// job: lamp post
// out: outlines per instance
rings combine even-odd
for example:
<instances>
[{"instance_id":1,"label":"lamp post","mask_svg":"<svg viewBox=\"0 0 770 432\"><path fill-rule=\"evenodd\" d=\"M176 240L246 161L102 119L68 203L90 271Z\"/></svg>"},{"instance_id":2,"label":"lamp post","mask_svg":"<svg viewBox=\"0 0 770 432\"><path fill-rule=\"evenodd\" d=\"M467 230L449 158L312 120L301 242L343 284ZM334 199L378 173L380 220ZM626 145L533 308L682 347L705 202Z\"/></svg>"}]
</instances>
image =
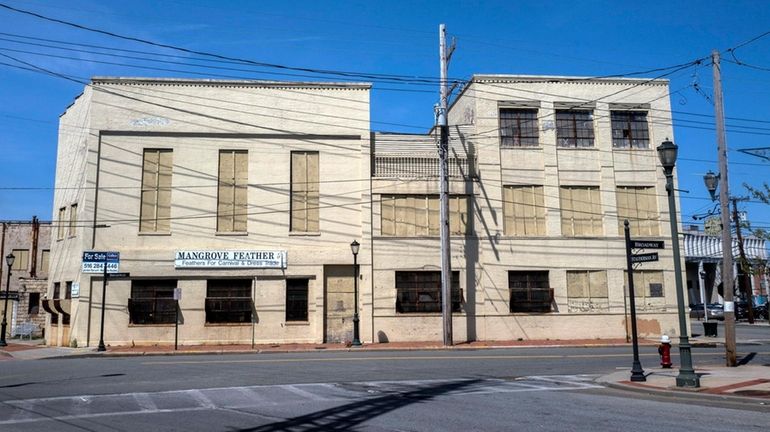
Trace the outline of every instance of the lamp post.
<instances>
[{"instance_id":1,"label":"lamp post","mask_svg":"<svg viewBox=\"0 0 770 432\"><path fill-rule=\"evenodd\" d=\"M7 274L7 280L5 294L5 300L2 323L1 325L0 342L0 346L7 346L6 338L7 318L6 320L9 297L9 292L11 272L11 268L15 260L15 256L10 252L6 257L6 261L8 269Z\"/></svg>"},{"instance_id":2,"label":"lamp post","mask_svg":"<svg viewBox=\"0 0 770 432\"><path fill-rule=\"evenodd\" d=\"M677 387L685 387L696 388L700 387L699 377L695 374L692 364L691 348L688 337L684 307L684 296L681 269L678 226L676 211L676 204L674 192L673 173L678 151L678 146L667 139L657 147L658 155L666 177L666 189L668 197L674 267L678 312L680 332L680 341L679 345L680 355L680 367L676 382Z\"/></svg>"},{"instance_id":3,"label":"lamp post","mask_svg":"<svg viewBox=\"0 0 770 432\"><path fill-rule=\"evenodd\" d=\"M357 256L359 251L360 245L355 239L350 245L354 261L354 305L353 328L353 336L352 347L360 347L362 346L359 335L359 324L358 301L358 275L359 273L357 261Z\"/></svg>"}]
</instances>

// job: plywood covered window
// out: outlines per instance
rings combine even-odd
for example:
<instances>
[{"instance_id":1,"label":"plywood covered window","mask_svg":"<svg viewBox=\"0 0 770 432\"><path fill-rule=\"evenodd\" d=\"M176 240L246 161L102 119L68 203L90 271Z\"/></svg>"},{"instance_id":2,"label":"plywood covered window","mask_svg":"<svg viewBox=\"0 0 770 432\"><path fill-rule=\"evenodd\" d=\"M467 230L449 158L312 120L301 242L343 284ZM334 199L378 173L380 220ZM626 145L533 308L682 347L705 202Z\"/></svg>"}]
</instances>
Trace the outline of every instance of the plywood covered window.
<instances>
[{"instance_id":1,"label":"plywood covered window","mask_svg":"<svg viewBox=\"0 0 770 432\"><path fill-rule=\"evenodd\" d=\"M499 112L500 116L501 147L507 148L516 147L534 147L539 145L539 131L537 113L537 109L501 108Z\"/></svg>"},{"instance_id":2,"label":"plywood covered window","mask_svg":"<svg viewBox=\"0 0 770 432\"><path fill-rule=\"evenodd\" d=\"M578 271L567 271L567 293L569 299L587 300L596 299L608 299L608 289L606 271L602 270L580 270Z\"/></svg>"},{"instance_id":3,"label":"plywood covered window","mask_svg":"<svg viewBox=\"0 0 770 432\"><path fill-rule=\"evenodd\" d=\"M77 223L78 211L78 204L72 204L70 208L69 222L68 229L68 236L73 238L76 234Z\"/></svg>"},{"instance_id":4,"label":"plywood covered window","mask_svg":"<svg viewBox=\"0 0 770 432\"><path fill-rule=\"evenodd\" d=\"M57 228L57 239L59 240L64 239L65 233L66 207L62 207L58 209Z\"/></svg>"},{"instance_id":5,"label":"plywood covered window","mask_svg":"<svg viewBox=\"0 0 770 432\"><path fill-rule=\"evenodd\" d=\"M515 236L541 236L545 235L545 210L543 186L526 185L528 186L504 186L504 229L506 235Z\"/></svg>"},{"instance_id":6,"label":"plywood covered window","mask_svg":"<svg viewBox=\"0 0 770 432\"><path fill-rule=\"evenodd\" d=\"M219 173L217 219L217 232L247 232L247 208L248 176L248 151L234 150L224 150L219 152Z\"/></svg>"},{"instance_id":7,"label":"plywood covered window","mask_svg":"<svg viewBox=\"0 0 770 432\"><path fill-rule=\"evenodd\" d=\"M627 218L629 222L631 236L658 236L660 232L659 229L659 213L657 207L657 196L654 187L618 186L616 189L619 230L621 234L624 232L624 222Z\"/></svg>"},{"instance_id":8,"label":"plywood covered window","mask_svg":"<svg viewBox=\"0 0 770 432\"><path fill-rule=\"evenodd\" d=\"M575 147L582 148L594 146L594 138L593 115L592 111L588 110L556 110L557 141L558 147Z\"/></svg>"},{"instance_id":9,"label":"plywood covered window","mask_svg":"<svg viewBox=\"0 0 770 432\"><path fill-rule=\"evenodd\" d=\"M140 232L170 232L170 225L171 184L172 172L172 151L167 149L144 149L141 199L140 222Z\"/></svg>"},{"instance_id":10,"label":"plywood covered window","mask_svg":"<svg viewBox=\"0 0 770 432\"><path fill-rule=\"evenodd\" d=\"M381 195L381 234L385 236L413 237L430 236L440 236L440 199L438 195ZM468 196L449 196L449 215L450 235L465 235L467 231L468 213Z\"/></svg>"},{"instance_id":11,"label":"plywood covered window","mask_svg":"<svg viewBox=\"0 0 770 432\"><path fill-rule=\"evenodd\" d=\"M663 272L658 270L633 270L635 298L645 301L650 298L660 298L664 297L663 286ZM624 271L624 286L628 288L628 272Z\"/></svg>"},{"instance_id":12,"label":"plywood covered window","mask_svg":"<svg viewBox=\"0 0 770 432\"><path fill-rule=\"evenodd\" d=\"M296 151L291 153L291 212L290 229L294 232L319 232L319 152Z\"/></svg>"},{"instance_id":13,"label":"plywood covered window","mask_svg":"<svg viewBox=\"0 0 770 432\"><path fill-rule=\"evenodd\" d=\"M12 271L24 271L28 269L29 265L29 249L13 249L12 252L15 257L15 259L11 268Z\"/></svg>"},{"instance_id":14,"label":"plywood covered window","mask_svg":"<svg viewBox=\"0 0 770 432\"><path fill-rule=\"evenodd\" d=\"M649 131L647 119L647 113L642 111L611 111L611 122L613 147L618 148L649 148Z\"/></svg>"},{"instance_id":15,"label":"plywood covered window","mask_svg":"<svg viewBox=\"0 0 770 432\"><path fill-rule=\"evenodd\" d=\"M562 186L560 189L560 200L562 224L562 236L599 236L603 234L602 217L602 212L600 200L600 192L598 187L580 186Z\"/></svg>"},{"instance_id":16,"label":"plywood covered window","mask_svg":"<svg viewBox=\"0 0 770 432\"><path fill-rule=\"evenodd\" d=\"M46 274L50 272L49 265L50 267L50 250L42 250L41 254L40 267L40 271Z\"/></svg>"}]
</instances>

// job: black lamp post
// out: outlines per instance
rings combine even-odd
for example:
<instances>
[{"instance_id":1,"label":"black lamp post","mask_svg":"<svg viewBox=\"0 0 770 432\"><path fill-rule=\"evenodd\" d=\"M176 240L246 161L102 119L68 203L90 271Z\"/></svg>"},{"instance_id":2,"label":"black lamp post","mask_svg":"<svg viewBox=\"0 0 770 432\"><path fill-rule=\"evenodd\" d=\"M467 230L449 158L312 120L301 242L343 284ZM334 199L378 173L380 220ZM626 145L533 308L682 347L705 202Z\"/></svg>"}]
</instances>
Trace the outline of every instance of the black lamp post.
<instances>
[{"instance_id":1,"label":"black lamp post","mask_svg":"<svg viewBox=\"0 0 770 432\"><path fill-rule=\"evenodd\" d=\"M8 269L7 272L7 281L5 293L5 300L2 323L1 325L0 342L0 346L7 346L6 338L7 320L6 318L9 299L9 290L11 273L11 269L13 264L15 260L15 256L10 252L6 257L6 261Z\"/></svg>"},{"instance_id":2,"label":"black lamp post","mask_svg":"<svg viewBox=\"0 0 770 432\"><path fill-rule=\"evenodd\" d=\"M353 337L352 346L357 347L361 347L362 345L360 340L359 331L358 295L358 277L359 271L357 261L357 256L359 251L360 245L355 239L350 245L354 260L354 305L353 328Z\"/></svg>"},{"instance_id":3,"label":"black lamp post","mask_svg":"<svg viewBox=\"0 0 770 432\"><path fill-rule=\"evenodd\" d=\"M671 227L672 249L673 255L680 334L680 341L679 346L681 363L676 381L677 387L685 387L696 388L700 387L699 377L695 374L692 364L691 348L688 337L684 307L684 296L681 269L678 227L673 179L673 172L678 152L678 146L667 139L657 149L658 155L666 177L666 189L668 197L670 223Z\"/></svg>"}]
</instances>

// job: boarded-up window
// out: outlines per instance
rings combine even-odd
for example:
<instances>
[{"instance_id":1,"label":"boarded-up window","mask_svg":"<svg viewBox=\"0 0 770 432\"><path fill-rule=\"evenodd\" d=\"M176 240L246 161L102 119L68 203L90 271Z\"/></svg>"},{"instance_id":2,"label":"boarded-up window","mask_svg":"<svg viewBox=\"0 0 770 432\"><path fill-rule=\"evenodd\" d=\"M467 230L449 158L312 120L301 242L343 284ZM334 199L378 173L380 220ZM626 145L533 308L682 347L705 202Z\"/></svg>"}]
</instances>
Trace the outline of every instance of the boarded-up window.
<instances>
[{"instance_id":1,"label":"boarded-up window","mask_svg":"<svg viewBox=\"0 0 770 432\"><path fill-rule=\"evenodd\" d=\"M65 237L66 211L66 207L61 207L58 211L58 217L56 222L57 224L57 239L61 240Z\"/></svg>"},{"instance_id":2,"label":"boarded-up window","mask_svg":"<svg viewBox=\"0 0 770 432\"><path fill-rule=\"evenodd\" d=\"M219 152L219 179L217 217L217 232L246 232L247 228L248 157L247 151L224 150Z\"/></svg>"},{"instance_id":3,"label":"boarded-up window","mask_svg":"<svg viewBox=\"0 0 770 432\"><path fill-rule=\"evenodd\" d=\"M78 204L72 204L70 208L69 222L68 229L68 236L73 238L76 234L77 223L78 211Z\"/></svg>"},{"instance_id":4,"label":"boarded-up window","mask_svg":"<svg viewBox=\"0 0 770 432\"><path fill-rule=\"evenodd\" d=\"M145 149L144 154L141 199L140 232L170 232L170 225L171 186L172 170L172 151L161 149Z\"/></svg>"},{"instance_id":5,"label":"boarded-up window","mask_svg":"<svg viewBox=\"0 0 770 432\"><path fill-rule=\"evenodd\" d=\"M42 250L39 271L46 274L50 272L49 268L50 264L50 250Z\"/></svg>"},{"instance_id":6,"label":"boarded-up window","mask_svg":"<svg viewBox=\"0 0 770 432\"><path fill-rule=\"evenodd\" d=\"M581 270L577 271L567 271L567 290L569 298L608 298L608 292L606 271L602 270Z\"/></svg>"},{"instance_id":7,"label":"boarded-up window","mask_svg":"<svg viewBox=\"0 0 770 432\"><path fill-rule=\"evenodd\" d=\"M646 112L626 111L611 111L611 125L612 131L613 147L618 148L649 148L649 132Z\"/></svg>"},{"instance_id":8,"label":"boarded-up window","mask_svg":"<svg viewBox=\"0 0 770 432\"><path fill-rule=\"evenodd\" d=\"M556 110L557 144L560 147L594 147L594 142L593 113L589 110Z\"/></svg>"},{"instance_id":9,"label":"boarded-up window","mask_svg":"<svg viewBox=\"0 0 770 432\"><path fill-rule=\"evenodd\" d=\"M634 293L636 298L645 301L649 298L661 298L664 296L663 289L663 272L656 270L634 270ZM627 270L624 274L624 286L628 288L628 273Z\"/></svg>"},{"instance_id":10,"label":"boarded-up window","mask_svg":"<svg viewBox=\"0 0 770 432\"><path fill-rule=\"evenodd\" d=\"M629 222L631 236L659 236L659 213L657 207L657 198L654 187L634 187L618 186L616 190L617 192L617 205L619 228L621 235L624 231L624 222L627 218Z\"/></svg>"},{"instance_id":11,"label":"boarded-up window","mask_svg":"<svg viewBox=\"0 0 770 432\"><path fill-rule=\"evenodd\" d=\"M311 152L297 151L291 153L291 213L290 230L296 232L319 232L319 152Z\"/></svg>"},{"instance_id":12,"label":"boarded-up window","mask_svg":"<svg viewBox=\"0 0 770 432\"><path fill-rule=\"evenodd\" d=\"M602 214L600 200L599 187L573 186L562 186L560 189L560 196L562 227L562 236L599 236L603 234L602 219Z\"/></svg>"},{"instance_id":13,"label":"boarded-up window","mask_svg":"<svg viewBox=\"0 0 770 432\"><path fill-rule=\"evenodd\" d=\"M525 109L503 108L500 111L501 147L507 148L516 147L527 147L538 146L539 131L537 113L537 109Z\"/></svg>"},{"instance_id":14,"label":"boarded-up window","mask_svg":"<svg viewBox=\"0 0 770 432\"><path fill-rule=\"evenodd\" d=\"M13 249L12 254L16 257L11 268L12 271L24 271L28 269L29 265L29 249Z\"/></svg>"},{"instance_id":15,"label":"boarded-up window","mask_svg":"<svg viewBox=\"0 0 770 432\"><path fill-rule=\"evenodd\" d=\"M541 236L545 235L545 212L543 186L506 186L504 189L504 229L506 235L517 236Z\"/></svg>"},{"instance_id":16,"label":"boarded-up window","mask_svg":"<svg viewBox=\"0 0 770 432\"><path fill-rule=\"evenodd\" d=\"M381 234L385 236L415 237L426 236L440 236L440 198L436 195L381 195ZM465 235L467 231L468 213L468 198L464 196L449 196L449 215L450 235Z\"/></svg>"}]
</instances>

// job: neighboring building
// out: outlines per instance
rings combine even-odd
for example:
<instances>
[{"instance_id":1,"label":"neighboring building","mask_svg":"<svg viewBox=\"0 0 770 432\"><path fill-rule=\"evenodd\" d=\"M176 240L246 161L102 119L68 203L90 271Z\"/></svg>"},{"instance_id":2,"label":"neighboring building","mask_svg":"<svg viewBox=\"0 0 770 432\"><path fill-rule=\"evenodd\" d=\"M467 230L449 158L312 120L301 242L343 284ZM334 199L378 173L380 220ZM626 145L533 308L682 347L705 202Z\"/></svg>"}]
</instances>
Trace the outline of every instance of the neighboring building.
<instances>
[{"instance_id":1,"label":"neighboring building","mask_svg":"<svg viewBox=\"0 0 770 432\"><path fill-rule=\"evenodd\" d=\"M350 242L359 240L361 337L364 342L441 340L438 216L438 165L435 135L370 134L369 84L110 78L97 78L61 117L54 209L55 220L68 222L71 231L54 233L50 293L70 319L51 326L51 343L95 346L99 338L103 276L80 271L83 251L119 251L121 272L130 272L129 278L108 279L104 336L107 345L174 343L175 295L181 291L179 337L182 344L328 342L351 340L355 283ZM654 148L668 137L673 139L667 80L474 76L451 105L450 222L453 278L454 340L564 339L624 337L627 332L623 219L630 219L634 238L666 240L658 262L642 264L635 276L640 335L678 334L665 181Z\"/></svg>"},{"instance_id":2,"label":"neighboring building","mask_svg":"<svg viewBox=\"0 0 770 432\"><path fill-rule=\"evenodd\" d=\"M51 222L40 222L35 216L31 221L0 221L2 232L0 239L0 255L2 259L0 273L0 318L5 307L6 289L11 302L7 306L7 338L17 335L17 327L23 323L32 323L37 326L32 336L44 336L46 319L41 300L46 295L48 284L47 280L50 262L50 238ZM13 254L15 258L11 271L10 286L8 286L6 255Z\"/></svg>"},{"instance_id":3,"label":"neighboring building","mask_svg":"<svg viewBox=\"0 0 770 432\"><path fill-rule=\"evenodd\" d=\"M719 293L719 286L722 281L722 240L720 235L711 235L699 230L697 226L691 226L684 233L684 249L686 265L687 286L691 303L703 303L702 298L708 303L723 303L723 293ZM751 291L756 303L761 304L767 301L769 292L768 283L768 275L763 271L767 265L768 254L766 240L748 235L743 237L744 245L744 253L751 266L750 277ZM732 250L734 261L733 273L735 280L733 284L736 297L741 297L738 281L740 256L738 240L735 236L732 240Z\"/></svg>"}]
</instances>

